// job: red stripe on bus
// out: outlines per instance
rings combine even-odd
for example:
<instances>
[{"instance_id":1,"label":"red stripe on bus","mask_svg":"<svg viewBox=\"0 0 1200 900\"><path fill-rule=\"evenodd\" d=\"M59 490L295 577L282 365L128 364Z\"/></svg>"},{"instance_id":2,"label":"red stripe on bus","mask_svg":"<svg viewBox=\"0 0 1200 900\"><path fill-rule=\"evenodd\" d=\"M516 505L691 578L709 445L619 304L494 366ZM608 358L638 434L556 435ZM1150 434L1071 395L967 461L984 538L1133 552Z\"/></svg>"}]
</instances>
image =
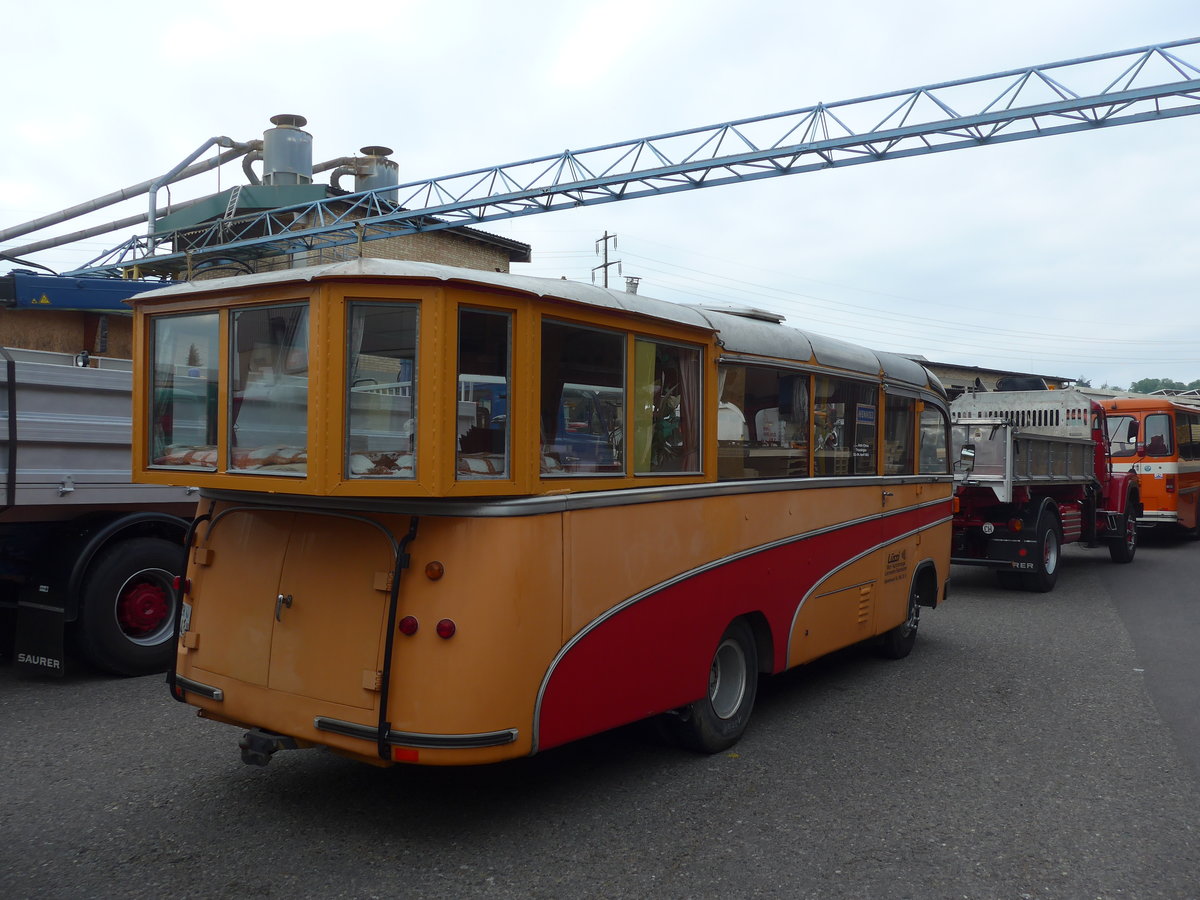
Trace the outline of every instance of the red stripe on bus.
<instances>
[{"instance_id":1,"label":"red stripe on bus","mask_svg":"<svg viewBox=\"0 0 1200 900\"><path fill-rule=\"evenodd\" d=\"M711 659L722 633L732 620L747 613L762 612L769 624L773 646L772 671L786 668L788 645L794 614L808 592L847 560L945 518L948 506L940 504L863 522L754 553L664 587L602 621L585 634L558 660L541 699L537 749L545 749L687 704L705 695Z\"/></svg>"}]
</instances>

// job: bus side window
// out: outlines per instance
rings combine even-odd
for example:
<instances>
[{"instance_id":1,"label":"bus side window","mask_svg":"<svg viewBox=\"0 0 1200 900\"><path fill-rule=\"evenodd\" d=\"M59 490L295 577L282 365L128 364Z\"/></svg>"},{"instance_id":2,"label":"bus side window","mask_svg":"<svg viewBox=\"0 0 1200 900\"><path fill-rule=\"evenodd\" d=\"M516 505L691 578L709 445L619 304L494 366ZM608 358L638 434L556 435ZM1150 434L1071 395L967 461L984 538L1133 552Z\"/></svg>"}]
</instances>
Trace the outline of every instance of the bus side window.
<instances>
[{"instance_id":1,"label":"bus side window","mask_svg":"<svg viewBox=\"0 0 1200 900\"><path fill-rule=\"evenodd\" d=\"M809 376L789 370L755 366L721 365L720 370L721 397L718 407L718 479L725 480L760 478L807 477L809 473Z\"/></svg>"},{"instance_id":2,"label":"bus side window","mask_svg":"<svg viewBox=\"0 0 1200 900\"><path fill-rule=\"evenodd\" d=\"M540 385L541 477L624 474L625 360L626 337L622 333L544 320L542 326L541 379Z\"/></svg>"},{"instance_id":3,"label":"bus side window","mask_svg":"<svg viewBox=\"0 0 1200 900\"><path fill-rule=\"evenodd\" d=\"M915 470L914 449L915 403L914 399L885 394L885 452L884 475L912 474Z\"/></svg>"},{"instance_id":4,"label":"bus side window","mask_svg":"<svg viewBox=\"0 0 1200 900\"><path fill-rule=\"evenodd\" d=\"M948 474L950 470L950 460L948 452L947 436L948 426L945 415L940 409L928 406L921 412L920 425L919 470L921 474Z\"/></svg>"},{"instance_id":5,"label":"bus side window","mask_svg":"<svg viewBox=\"0 0 1200 900\"><path fill-rule=\"evenodd\" d=\"M635 472L640 474L663 473L693 473L700 471L700 363L700 349L639 338L635 343L634 392Z\"/></svg>"},{"instance_id":6,"label":"bus side window","mask_svg":"<svg viewBox=\"0 0 1200 900\"><path fill-rule=\"evenodd\" d=\"M815 476L829 476L876 474L877 388L873 385L840 379L818 376L814 408L815 446Z\"/></svg>"}]
</instances>

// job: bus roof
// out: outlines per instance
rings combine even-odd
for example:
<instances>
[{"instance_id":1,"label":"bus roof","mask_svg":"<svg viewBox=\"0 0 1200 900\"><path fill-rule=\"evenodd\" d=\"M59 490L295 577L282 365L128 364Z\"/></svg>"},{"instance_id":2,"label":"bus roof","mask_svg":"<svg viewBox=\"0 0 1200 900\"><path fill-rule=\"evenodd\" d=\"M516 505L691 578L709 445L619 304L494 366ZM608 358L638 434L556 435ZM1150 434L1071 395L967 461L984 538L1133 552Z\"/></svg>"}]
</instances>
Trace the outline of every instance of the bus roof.
<instances>
[{"instance_id":1,"label":"bus roof","mask_svg":"<svg viewBox=\"0 0 1200 900\"><path fill-rule=\"evenodd\" d=\"M1119 411L1164 410L1170 408L1182 409L1192 411L1200 411L1200 398L1155 394L1126 394L1119 396L1096 398L1106 410Z\"/></svg>"},{"instance_id":2,"label":"bus roof","mask_svg":"<svg viewBox=\"0 0 1200 900\"><path fill-rule=\"evenodd\" d=\"M137 295L128 301L135 306L163 300L175 300L233 289L317 280L423 279L484 286L602 309L618 311L718 333L724 354L761 356L779 360L814 361L823 366L885 379L889 384L904 384L946 397L941 383L920 363L896 354L874 351L861 346L784 325L776 319L732 309L722 310L660 300L651 297L577 282L419 262L366 258L343 262L183 283Z\"/></svg>"}]
</instances>

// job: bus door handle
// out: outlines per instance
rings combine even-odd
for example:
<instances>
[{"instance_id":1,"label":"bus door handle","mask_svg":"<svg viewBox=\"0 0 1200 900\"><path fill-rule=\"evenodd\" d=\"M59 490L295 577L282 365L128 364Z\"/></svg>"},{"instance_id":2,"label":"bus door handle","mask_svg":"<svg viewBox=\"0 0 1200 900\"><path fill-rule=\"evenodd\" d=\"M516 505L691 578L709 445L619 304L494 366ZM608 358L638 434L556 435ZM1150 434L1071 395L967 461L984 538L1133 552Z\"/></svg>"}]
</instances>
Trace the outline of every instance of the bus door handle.
<instances>
[{"instance_id":1,"label":"bus door handle","mask_svg":"<svg viewBox=\"0 0 1200 900\"><path fill-rule=\"evenodd\" d=\"M884 490L882 493L882 500L881 505L886 506L887 502L887 498L894 496L894 493L890 491Z\"/></svg>"},{"instance_id":2,"label":"bus door handle","mask_svg":"<svg viewBox=\"0 0 1200 900\"><path fill-rule=\"evenodd\" d=\"M275 617L278 623L281 621L281 613L283 607L291 608L293 603L293 599L292 595L285 595L281 593L277 597L275 607Z\"/></svg>"}]
</instances>

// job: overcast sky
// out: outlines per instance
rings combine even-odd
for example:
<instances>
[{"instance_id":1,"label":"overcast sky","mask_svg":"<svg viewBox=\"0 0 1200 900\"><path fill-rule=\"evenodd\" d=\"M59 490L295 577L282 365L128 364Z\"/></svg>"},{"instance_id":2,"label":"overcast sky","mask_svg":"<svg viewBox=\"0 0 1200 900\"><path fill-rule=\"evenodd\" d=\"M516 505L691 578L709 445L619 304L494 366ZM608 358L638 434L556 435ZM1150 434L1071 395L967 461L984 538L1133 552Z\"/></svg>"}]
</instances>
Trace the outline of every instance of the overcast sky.
<instances>
[{"instance_id":1,"label":"overcast sky","mask_svg":"<svg viewBox=\"0 0 1200 900\"><path fill-rule=\"evenodd\" d=\"M260 3L0 2L5 24L6 111L0 127L0 229L163 175L212 136L257 140L275 113L303 114L319 162L377 143L393 148L404 182L644 136L1200 35L1200 5L1193 0L1009 0L1003 3L866 0L844 3L683 0L490 2ZM942 362L1031 371L1125 386L1142 376L1200 380L1200 228L1200 115L791 176L487 224L486 229L532 244L534 261L513 271L590 281L601 234L616 233L623 274L641 277L640 293L672 300L759 306L781 312L797 327ZM30 258L61 272L82 265L145 227L95 238ZM237 162L172 187L174 201L207 194L244 180ZM7 242L8 247L145 211L144 196L44 233Z\"/></svg>"}]
</instances>

